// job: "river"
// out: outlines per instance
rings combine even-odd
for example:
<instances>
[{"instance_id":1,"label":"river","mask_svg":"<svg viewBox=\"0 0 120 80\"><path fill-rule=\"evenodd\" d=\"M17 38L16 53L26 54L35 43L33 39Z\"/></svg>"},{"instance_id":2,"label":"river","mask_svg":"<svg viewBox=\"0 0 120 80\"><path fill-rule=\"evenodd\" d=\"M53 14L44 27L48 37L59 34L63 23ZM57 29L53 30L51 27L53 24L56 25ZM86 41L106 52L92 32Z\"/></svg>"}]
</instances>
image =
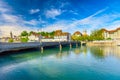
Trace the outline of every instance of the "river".
<instances>
[{"instance_id":1,"label":"river","mask_svg":"<svg viewBox=\"0 0 120 80\"><path fill-rule=\"evenodd\" d=\"M60 52L59 48L52 48L46 49L42 52L39 50L32 50L28 51L14 52L14 54L2 55L0 57L0 80L120 80L120 46L112 46L104 47L106 46L99 47L101 46L96 47L92 47L83 46L79 47L74 47L70 49L69 47L63 47L63 48Z\"/></svg>"}]
</instances>

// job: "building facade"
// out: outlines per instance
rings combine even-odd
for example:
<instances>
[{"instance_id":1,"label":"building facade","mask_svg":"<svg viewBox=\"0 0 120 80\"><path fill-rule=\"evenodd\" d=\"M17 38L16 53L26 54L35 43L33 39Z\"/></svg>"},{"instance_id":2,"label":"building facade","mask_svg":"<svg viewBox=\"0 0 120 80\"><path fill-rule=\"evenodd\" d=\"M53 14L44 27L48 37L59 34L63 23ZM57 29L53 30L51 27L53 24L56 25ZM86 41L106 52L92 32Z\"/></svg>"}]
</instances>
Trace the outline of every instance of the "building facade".
<instances>
[{"instance_id":1,"label":"building facade","mask_svg":"<svg viewBox=\"0 0 120 80\"><path fill-rule=\"evenodd\" d=\"M30 36L28 36L29 40L29 42L34 41L32 42L36 41L36 42L40 41L41 38L42 40L42 36L39 34L35 32L32 32Z\"/></svg>"},{"instance_id":2,"label":"building facade","mask_svg":"<svg viewBox=\"0 0 120 80\"><path fill-rule=\"evenodd\" d=\"M105 38L106 39L110 38L114 40L120 40L120 28L118 28L114 30L110 30L102 29L103 33L103 35Z\"/></svg>"},{"instance_id":3,"label":"building facade","mask_svg":"<svg viewBox=\"0 0 120 80\"><path fill-rule=\"evenodd\" d=\"M54 40L57 41L70 41L71 40L71 36L70 33L66 32L62 32L62 30L57 30L55 31Z\"/></svg>"}]
</instances>

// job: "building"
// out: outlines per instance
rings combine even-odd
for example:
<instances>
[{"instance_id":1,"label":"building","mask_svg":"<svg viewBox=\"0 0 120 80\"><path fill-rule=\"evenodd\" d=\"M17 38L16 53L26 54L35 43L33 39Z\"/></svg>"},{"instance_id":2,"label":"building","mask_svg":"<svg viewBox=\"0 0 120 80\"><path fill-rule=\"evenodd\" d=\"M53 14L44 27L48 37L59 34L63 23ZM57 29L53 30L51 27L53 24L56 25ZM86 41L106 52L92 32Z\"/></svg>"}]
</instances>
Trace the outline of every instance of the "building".
<instances>
[{"instance_id":1,"label":"building","mask_svg":"<svg viewBox=\"0 0 120 80\"><path fill-rule=\"evenodd\" d=\"M10 38L11 40L12 38L13 42L20 42L20 36L13 35L12 31L11 33L10 31L10 36L8 37L2 37L0 38L0 42L9 42Z\"/></svg>"},{"instance_id":2,"label":"building","mask_svg":"<svg viewBox=\"0 0 120 80\"><path fill-rule=\"evenodd\" d=\"M88 31L84 30L82 36L88 36L87 32Z\"/></svg>"},{"instance_id":3,"label":"building","mask_svg":"<svg viewBox=\"0 0 120 80\"><path fill-rule=\"evenodd\" d=\"M1 39L0 37L0 42L8 42L10 38L11 37L2 37Z\"/></svg>"},{"instance_id":4,"label":"building","mask_svg":"<svg viewBox=\"0 0 120 80\"><path fill-rule=\"evenodd\" d=\"M31 32L30 36L28 36L30 42L31 41L41 41L39 40L43 37L41 35L35 32Z\"/></svg>"},{"instance_id":5,"label":"building","mask_svg":"<svg viewBox=\"0 0 120 80\"><path fill-rule=\"evenodd\" d=\"M55 31L54 40L57 41L70 41L71 39L70 33L66 32L62 32L62 30L57 30Z\"/></svg>"},{"instance_id":6,"label":"building","mask_svg":"<svg viewBox=\"0 0 120 80\"><path fill-rule=\"evenodd\" d=\"M49 42L54 41L52 42L57 41L69 41L71 37L70 34L71 33L66 32L62 32L62 30L56 30L53 38L49 36L42 36L39 34L35 32L32 32L30 36L28 36L30 42L31 41L38 41L45 42Z\"/></svg>"},{"instance_id":7,"label":"building","mask_svg":"<svg viewBox=\"0 0 120 80\"><path fill-rule=\"evenodd\" d=\"M78 36L82 36L82 33L78 31L77 31L72 35Z\"/></svg>"},{"instance_id":8,"label":"building","mask_svg":"<svg viewBox=\"0 0 120 80\"><path fill-rule=\"evenodd\" d=\"M103 33L103 34L105 38L106 39L110 38L114 40L120 40L120 28L118 28L114 30L110 30L102 29Z\"/></svg>"},{"instance_id":9,"label":"building","mask_svg":"<svg viewBox=\"0 0 120 80\"><path fill-rule=\"evenodd\" d=\"M87 36L87 31L85 29L82 34L80 31L73 32L75 33L72 35L77 36L79 36L77 37L82 36Z\"/></svg>"}]
</instances>

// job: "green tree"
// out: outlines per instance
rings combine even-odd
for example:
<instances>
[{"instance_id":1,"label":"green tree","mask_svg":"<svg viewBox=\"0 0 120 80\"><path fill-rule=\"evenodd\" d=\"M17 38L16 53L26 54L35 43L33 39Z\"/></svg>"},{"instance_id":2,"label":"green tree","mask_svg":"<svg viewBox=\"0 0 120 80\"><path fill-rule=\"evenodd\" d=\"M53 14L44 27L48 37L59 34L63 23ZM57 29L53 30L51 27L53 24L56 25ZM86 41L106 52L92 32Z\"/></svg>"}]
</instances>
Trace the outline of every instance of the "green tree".
<instances>
[{"instance_id":1,"label":"green tree","mask_svg":"<svg viewBox=\"0 0 120 80\"><path fill-rule=\"evenodd\" d=\"M107 38L106 40L113 40L111 38Z\"/></svg>"},{"instance_id":2,"label":"green tree","mask_svg":"<svg viewBox=\"0 0 120 80\"><path fill-rule=\"evenodd\" d=\"M90 35L90 39L93 40L104 40L103 32L100 28L100 30L93 30L91 34Z\"/></svg>"},{"instance_id":3,"label":"green tree","mask_svg":"<svg viewBox=\"0 0 120 80\"><path fill-rule=\"evenodd\" d=\"M89 40L89 36L87 35L85 36L81 36L79 37L79 41L88 41Z\"/></svg>"},{"instance_id":4,"label":"green tree","mask_svg":"<svg viewBox=\"0 0 120 80\"><path fill-rule=\"evenodd\" d=\"M21 34L21 40L20 38L21 42L28 42L29 38L28 39L29 33L27 31L23 31Z\"/></svg>"},{"instance_id":5,"label":"green tree","mask_svg":"<svg viewBox=\"0 0 120 80\"><path fill-rule=\"evenodd\" d=\"M28 36L28 32L27 31L23 31L21 34L21 36Z\"/></svg>"},{"instance_id":6,"label":"green tree","mask_svg":"<svg viewBox=\"0 0 120 80\"><path fill-rule=\"evenodd\" d=\"M72 40L77 41L79 41L80 36L73 35L71 36Z\"/></svg>"}]
</instances>

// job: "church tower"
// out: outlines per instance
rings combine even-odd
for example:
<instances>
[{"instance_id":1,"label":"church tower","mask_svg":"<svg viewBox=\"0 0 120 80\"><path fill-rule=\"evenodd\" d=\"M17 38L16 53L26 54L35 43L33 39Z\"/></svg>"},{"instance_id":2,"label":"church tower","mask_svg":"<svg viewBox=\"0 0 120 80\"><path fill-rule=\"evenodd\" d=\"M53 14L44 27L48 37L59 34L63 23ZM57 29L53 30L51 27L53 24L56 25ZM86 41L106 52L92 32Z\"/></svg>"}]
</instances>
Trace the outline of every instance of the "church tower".
<instances>
[{"instance_id":1,"label":"church tower","mask_svg":"<svg viewBox=\"0 0 120 80\"><path fill-rule=\"evenodd\" d=\"M87 31L85 29L83 32L83 36L87 36Z\"/></svg>"},{"instance_id":2,"label":"church tower","mask_svg":"<svg viewBox=\"0 0 120 80\"><path fill-rule=\"evenodd\" d=\"M13 35L11 30L10 34L10 38L13 38Z\"/></svg>"}]
</instances>

